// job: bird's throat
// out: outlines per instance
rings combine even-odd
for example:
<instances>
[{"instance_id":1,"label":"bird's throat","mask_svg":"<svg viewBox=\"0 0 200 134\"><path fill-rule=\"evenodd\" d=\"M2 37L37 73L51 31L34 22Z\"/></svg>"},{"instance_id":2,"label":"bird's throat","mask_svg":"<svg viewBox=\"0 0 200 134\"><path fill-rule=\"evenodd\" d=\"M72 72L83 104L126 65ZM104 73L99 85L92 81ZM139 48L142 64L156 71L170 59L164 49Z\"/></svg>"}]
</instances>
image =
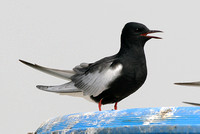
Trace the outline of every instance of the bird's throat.
<instances>
[{"instance_id":1,"label":"bird's throat","mask_svg":"<svg viewBox=\"0 0 200 134\"><path fill-rule=\"evenodd\" d=\"M128 43L124 44L121 44L121 47L118 53L118 55L124 57L124 56L127 57L138 58L145 57L144 51L144 47L143 44L131 44L133 43L129 44L131 43L127 44Z\"/></svg>"}]
</instances>

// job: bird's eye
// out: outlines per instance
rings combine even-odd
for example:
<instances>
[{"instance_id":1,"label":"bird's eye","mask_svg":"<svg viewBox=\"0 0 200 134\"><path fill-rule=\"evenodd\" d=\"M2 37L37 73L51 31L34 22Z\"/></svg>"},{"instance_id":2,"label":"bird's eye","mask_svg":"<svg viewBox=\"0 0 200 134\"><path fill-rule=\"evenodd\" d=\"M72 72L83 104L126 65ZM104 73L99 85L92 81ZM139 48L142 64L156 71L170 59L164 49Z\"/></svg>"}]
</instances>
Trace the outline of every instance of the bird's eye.
<instances>
[{"instance_id":1,"label":"bird's eye","mask_svg":"<svg viewBox=\"0 0 200 134\"><path fill-rule=\"evenodd\" d=\"M141 32L143 30L139 28L137 28L136 27L135 32Z\"/></svg>"}]
</instances>

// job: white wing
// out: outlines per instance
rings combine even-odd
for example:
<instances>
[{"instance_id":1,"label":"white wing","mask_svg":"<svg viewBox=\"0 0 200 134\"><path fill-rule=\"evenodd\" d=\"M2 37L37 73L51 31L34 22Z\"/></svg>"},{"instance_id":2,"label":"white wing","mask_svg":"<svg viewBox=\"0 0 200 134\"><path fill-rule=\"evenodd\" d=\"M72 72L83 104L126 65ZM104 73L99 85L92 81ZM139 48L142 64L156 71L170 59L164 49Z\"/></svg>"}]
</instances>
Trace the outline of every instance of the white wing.
<instances>
[{"instance_id":1,"label":"white wing","mask_svg":"<svg viewBox=\"0 0 200 134\"><path fill-rule=\"evenodd\" d=\"M74 82L76 87L77 87L81 90L82 90L84 95L95 96L93 97L97 96L104 91L109 88L109 84L115 80L118 76L120 76L122 69L122 65L118 63L118 64L111 68L112 62L101 65L98 65L97 68L90 69L93 71L87 72L86 70L85 74L78 75L74 75L75 77L73 78L72 76L72 81Z\"/></svg>"}]
</instances>

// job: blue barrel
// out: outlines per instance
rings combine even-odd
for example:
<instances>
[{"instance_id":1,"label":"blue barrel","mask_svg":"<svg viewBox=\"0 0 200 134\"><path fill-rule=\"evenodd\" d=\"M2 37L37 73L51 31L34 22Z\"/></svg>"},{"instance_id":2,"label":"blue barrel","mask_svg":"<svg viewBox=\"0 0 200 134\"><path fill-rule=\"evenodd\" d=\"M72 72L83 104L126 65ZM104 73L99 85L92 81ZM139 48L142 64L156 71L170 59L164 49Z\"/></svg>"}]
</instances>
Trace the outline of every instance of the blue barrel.
<instances>
[{"instance_id":1,"label":"blue barrel","mask_svg":"<svg viewBox=\"0 0 200 134\"><path fill-rule=\"evenodd\" d=\"M120 110L99 111L95 112L79 113L62 116L49 120L41 125L36 132L38 134L66 134L70 133L77 134L89 134L98 133L102 134L109 133L117 134L119 133L123 134L138 133L158 133L162 134L171 133L200 133L200 107L162 107L160 108L140 108Z\"/></svg>"}]
</instances>

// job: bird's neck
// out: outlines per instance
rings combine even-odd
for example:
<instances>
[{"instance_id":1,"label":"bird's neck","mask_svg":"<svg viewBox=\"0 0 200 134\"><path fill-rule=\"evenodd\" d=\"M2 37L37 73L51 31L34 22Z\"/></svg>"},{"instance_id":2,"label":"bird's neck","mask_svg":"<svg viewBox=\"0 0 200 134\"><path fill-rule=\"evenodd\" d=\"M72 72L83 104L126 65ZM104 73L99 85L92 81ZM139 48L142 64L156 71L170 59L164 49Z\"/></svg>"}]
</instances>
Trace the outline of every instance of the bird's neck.
<instances>
[{"instance_id":1,"label":"bird's neck","mask_svg":"<svg viewBox=\"0 0 200 134\"><path fill-rule=\"evenodd\" d=\"M145 58L144 49L144 44L146 43L140 40L138 40L127 38L122 38L121 41L121 47L118 53L118 55L124 57L124 56L127 57L125 56L131 57L136 59L139 58L139 59L141 58Z\"/></svg>"}]
</instances>

